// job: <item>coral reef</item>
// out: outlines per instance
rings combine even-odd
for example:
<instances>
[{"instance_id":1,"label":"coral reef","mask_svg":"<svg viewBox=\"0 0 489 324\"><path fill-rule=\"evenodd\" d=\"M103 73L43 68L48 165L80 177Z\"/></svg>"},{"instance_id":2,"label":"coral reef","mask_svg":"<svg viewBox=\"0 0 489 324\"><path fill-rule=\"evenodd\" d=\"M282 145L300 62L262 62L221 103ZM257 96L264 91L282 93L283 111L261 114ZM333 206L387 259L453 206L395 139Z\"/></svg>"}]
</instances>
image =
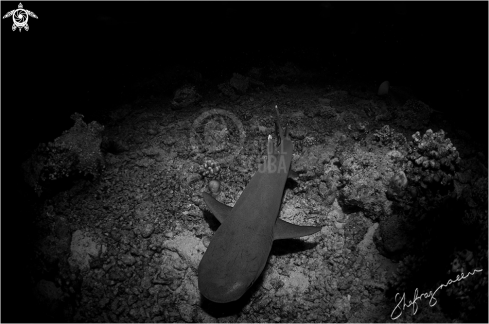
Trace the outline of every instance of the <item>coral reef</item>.
<instances>
[{"instance_id":1,"label":"coral reef","mask_svg":"<svg viewBox=\"0 0 489 324\"><path fill-rule=\"evenodd\" d=\"M487 232L488 224L487 214L488 194L488 185L487 168L475 158L462 160L459 166L461 170L454 176L454 195L456 199L464 203L464 211L463 222L468 226L474 226L481 229L481 232Z\"/></svg>"},{"instance_id":2,"label":"coral reef","mask_svg":"<svg viewBox=\"0 0 489 324\"><path fill-rule=\"evenodd\" d=\"M384 125L383 127L374 131L373 136L375 141L379 142L380 145L388 147L392 149L398 149L405 146L407 142L406 138L401 134L397 132L392 128L389 127L389 125Z\"/></svg>"},{"instance_id":3,"label":"coral reef","mask_svg":"<svg viewBox=\"0 0 489 324\"><path fill-rule=\"evenodd\" d=\"M363 94L362 100L343 89L324 88L307 91L291 85L254 92L251 80L245 94L241 94L227 82L226 87L238 98L234 103L222 96L201 101L202 111L182 110L176 113L171 105L148 99L132 104L146 108L132 110L130 105L113 113L104 135L107 166L100 177L81 190L73 185L40 203L39 218L46 229L36 247L32 270L33 287L41 287L40 302L58 303L55 319L80 322L339 322L388 322L395 305L392 293L403 292L411 299L416 287L421 293L432 290L463 272L479 268L484 271L439 291L439 305L432 307L420 302L420 311L415 315L407 308L398 322L481 320L473 315L487 307L487 234L481 230L487 227L487 170L483 156L464 157L457 141L457 150L442 131L413 134L412 141L405 140L411 133L401 133L390 125L379 125L376 94ZM293 224L322 226L321 232L308 238L276 241L263 275L254 285L245 300L227 310L207 304L198 291L196 269L218 223L205 206L201 192L210 192L222 203L232 207L266 154L267 135L273 134L275 117L271 102L279 106L294 143L292 169L300 175L287 181L279 217ZM51 144L39 166L47 166L30 179L43 185L54 179L70 178L76 169L97 158L97 153L85 160L79 157L91 146L96 153L100 145L99 128L77 119L79 131ZM75 242L80 230L103 248L84 256L84 266L77 270L68 259L78 256L69 241ZM267 71L253 70L247 76L267 79ZM388 285L388 279L397 267L396 275ZM394 110L386 105L385 110L392 116ZM295 77L293 67L286 76ZM82 145L84 137L90 145Z\"/></svg>"},{"instance_id":4,"label":"coral reef","mask_svg":"<svg viewBox=\"0 0 489 324\"><path fill-rule=\"evenodd\" d=\"M460 161L459 155L456 149L448 138L445 139L445 134L443 129L435 133L429 128L421 138L420 132L416 132L412 137L413 141L410 146L408 157L409 161L407 165L408 175L409 179L415 182L419 182L425 188L431 184L436 184L447 185L452 184L453 177L455 173L457 165Z\"/></svg>"},{"instance_id":5,"label":"coral reef","mask_svg":"<svg viewBox=\"0 0 489 324\"><path fill-rule=\"evenodd\" d=\"M100 149L104 127L95 121L87 124L83 121L83 115L76 113L71 116L75 123L73 127L66 131L52 142L40 144L28 160L23 163L24 175L26 181L35 191L39 195L51 184L57 180L64 179L77 175L97 177L103 169L105 161Z\"/></svg>"},{"instance_id":6,"label":"coral reef","mask_svg":"<svg viewBox=\"0 0 489 324\"><path fill-rule=\"evenodd\" d=\"M301 69L296 66L291 62L287 62L282 65L272 65L269 71L268 76L270 79L276 82L289 82L294 80L298 78L302 72Z\"/></svg>"},{"instance_id":7,"label":"coral reef","mask_svg":"<svg viewBox=\"0 0 489 324\"><path fill-rule=\"evenodd\" d=\"M261 75L260 69L254 68L249 71L248 76L244 76L238 73L234 73L229 82L225 82L218 85L218 89L226 96L232 99L237 99L241 95L246 94L250 89L258 87L265 87L264 83L254 78L259 78Z\"/></svg>"},{"instance_id":8,"label":"coral reef","mask_svg":"<svg viewBox=\"0 0 489 324\"><path fill-rule=\"evenodd\" d=\"M232 99L236 99L238 96L235 92L233 88L230 84L229 82L225 82L218 85L218 88L221 92L223 94L226 96L231 98Z\"/></svg>"},{"instance_id":9,"label":"coral reef","mask_svg":"<svg viewBox=\"0 0 489 324\"><path fill-rule=\"evenodd\" d=\"M427 125L430 119L430 117L433 111L428 105L418 100L412 99L408 99L404 104L399 110L396 114L398 125L406 129L413 130L418 129Z\"/></svg>"},{"instance_id":10,"label":"coral reef","mask_svg":"<svg viewBox=\"0 0 489 324\"><path fill-rule=\"evenodd\" d=\"M249 78L244 76L237 73L234 73L232 78L230 80L230 85L240 93L246 93L248 89L250 83Z\"/></svg>"},{"instance_id":11,"label":"coral reef","mask_svg":"<svg viewBox=\"0 0 489 324\"><path fill-rule=\"evenodd\" d=\"M202 96L197 92L194 85L186 84L175 91L175 94L173 99L172 104L174 107L179 108L186 107L192 104L196 103L201 100Z\"/></svg>"},{"instance_id":12,"label":"coral reef","mask_svg":"<svg viewBox=\"0 0 489 324\"><path fill-rule=\"evenodd\" d=\"M362 210L366 216L375 221L387 218L392 214L392 202L386 197L386 193L391 185L393 180L402 177L402 166L398 165L401 155L400 151L388 151L384 150L385 154L377 154L365 151L356 145L352 152L344 151L340 156L340 160L342 175L341 180L342 184L341 195L341 200L347 208Z\"/></svg>"}]
</instances>

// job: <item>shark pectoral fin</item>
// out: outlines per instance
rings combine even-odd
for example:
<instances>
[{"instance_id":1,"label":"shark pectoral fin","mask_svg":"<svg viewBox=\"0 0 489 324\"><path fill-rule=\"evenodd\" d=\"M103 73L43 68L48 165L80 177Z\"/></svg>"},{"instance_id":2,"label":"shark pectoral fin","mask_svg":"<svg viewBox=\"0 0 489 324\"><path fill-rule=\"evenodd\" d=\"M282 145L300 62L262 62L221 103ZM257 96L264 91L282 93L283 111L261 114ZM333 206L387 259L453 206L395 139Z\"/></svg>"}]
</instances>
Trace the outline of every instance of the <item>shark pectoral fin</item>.
<instances>
[{"instance_id":1,"label":"shark pectoral fin","mask_svg":"<svg viewBox=\"0 0 489 324\"><path fill-rule=\"evenodd\" d=\"M225 220L230 214L233 208L222 203L218 201L208 193L204 192L203 195L204 200L206 204L209 209L219 221L222 224Z\"/></svg>"},{"instance_id":2,"label":"shark pectoral fin","mask_svg":"<svg viewBox=\"0 0 489 324\"><path fill-rule=\"evenodd\" d=\"M274 240L283 239L296 238L313 234L321 230L322 227L308 226L301 226L292 224L277 218L274 228Z\"/></svg>"}]
</instances>

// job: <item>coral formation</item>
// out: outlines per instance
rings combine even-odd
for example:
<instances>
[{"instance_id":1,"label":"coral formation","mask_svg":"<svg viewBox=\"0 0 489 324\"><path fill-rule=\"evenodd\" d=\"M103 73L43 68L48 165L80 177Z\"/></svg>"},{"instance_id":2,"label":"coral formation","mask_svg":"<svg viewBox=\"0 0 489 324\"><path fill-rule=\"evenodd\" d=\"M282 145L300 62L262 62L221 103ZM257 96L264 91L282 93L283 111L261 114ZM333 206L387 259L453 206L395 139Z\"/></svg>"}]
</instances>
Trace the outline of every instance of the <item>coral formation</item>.
<instances>
[{"instance_id":1,"label":"coral formation","mask_svg":"<svg viewBox=\"0 0 489 324\"><path fill-rule=\"evenodd\" d=\"M234 73L232 78L230 80L230 85L240 93L244 93L248 90L249 84L249 78L244 76L237 73Z\"/></svg>"},{"instance_id":2,"label":"coral formation","mask_svg":"<svg viewBox=\"0 0 489 324\"><path fill-rule=\"evenodd\" d=\"M407 164L408 178L415 182L419 182L421 186L425 187L431 184L437 184L446 185L451 184L458 164L461 160L456 149L448 138L445 139L445 134L443 130L434 132L429 128L421 138L419 131L412 135L413 141L410 146L409 153L406 157L410 160Z\"/></svg>"},{"instance_id":3,"label":"coral formation","mask_svg":"<svg viewBox=\"0 0 489 324\"><path fill-rule=\"evenodd\" d=\"M208 160L204 162L199 172L203 177L211 176L209 177L213 178L211 177L215 177L219 174L220 170L220 166L215 162L211 160Z\"/></svg>"},{"instance_id":4,"label":"coral formation","mask_svg":"<svg viewBox=\"0 0 489 324\"><path fill-rule=\"evenodd\" d=\"M365 151L359 147L355 147L354 152L343 152L340 156L340 161L342 174L341 178L342 186L340 197L345 206L353 210L358 209L362 210L366 216L375 221L384 219L388 217L392 214L392 202L385 196L394 182L396 186L396 190L400 191L406 182L403 176L402 166L399 161L402 160L402 154L398 151L389 151L383 155Z\"/></svg>"},{"instance_id":5,"label":"coral formation","mask_svg":"<svg viewBox=\"0 0 489 324\"><path fill-rule=\"evenodd\" d=\"M397 132L392 128L389 127L389 125L384 125L383 127L377 130L373 133L373 137L375 141L384 146L390 147L392 149L398 149L403 146L407 144L406 138L401 134Z\"/></svg>"},{"instance_id":6,"label":"coral formation","mask_svg":"<svg viewBox=\"0 0 489 324\"><path fill-rule=\"evenodd\" d=\"M221 93L230 98L234 99L238 97L233 88L230 84L229 82L226 82L222 83L217 86Z\"/></svg>"},{"instance_id":7,"label":"coral formation","mask_svg":"<svg viewBox=\"0 0 489 324\"><path fill-rule=\"evenodd\" d=\"M24 175L26 181L35 191L40 196L46 186L57 180L67 178L78 174L84 176L90 175L95 177L99 175L104 166L104 159L100 149L100 145L102 141L102 132L104 127L95 121L87 124L83 121L83 115L76 113L70 117L75 121L75 125L53 141L46 144L41 143L28 160L23 163Z\"/></svg>"},{"instance_id":8,"label":"coral formation","mask_svg":"<svg viewBox=\"0 0 489 324\"><path fill-rule=\"evenodd\" d=\"M396 114L397 116L396 120L397 120L399 125L406 129L413 130L419 129L421 125L422 126L426 126L428 124L431 115L433 111L428 105L418 100L412 99L408 99Z\"/></svg>"},{"instance_id":9,"label":"coral formation","mask_svg":"<svg viewBox=\"0 0 489 324\"><path fill-rule=\"evenodd\" d=\"M194 85L187 84L183 86L176 90L172 103L173 106L178 108L182 107L186 107L199 101L202 97L196 90Z\"/></svg>"}]
</instances>

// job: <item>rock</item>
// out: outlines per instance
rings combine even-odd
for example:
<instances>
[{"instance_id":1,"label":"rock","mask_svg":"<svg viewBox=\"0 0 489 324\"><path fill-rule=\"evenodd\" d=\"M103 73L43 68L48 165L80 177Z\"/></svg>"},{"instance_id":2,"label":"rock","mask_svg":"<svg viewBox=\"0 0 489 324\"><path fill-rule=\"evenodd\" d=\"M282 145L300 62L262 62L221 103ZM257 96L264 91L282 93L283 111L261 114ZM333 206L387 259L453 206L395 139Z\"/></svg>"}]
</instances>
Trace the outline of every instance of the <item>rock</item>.
<instances>
[{"instance_id":1,"label":"rock","mask_svg":"<svg viewBox=\"0 0 489 324\"><path fill-rule=\"evenodd\" d=\"M99 302L98 304L101 309L105 308L105 307L109 302L110 301L108 297L103 297Z\"/></svg>"},{"instance_id":2,"label":"rock","mask_svg":"<svg viewBox=\"0 0 489 324\"><path fill-rule=\"evenodd\" d=\"M138 219L147 219L153 210L154 209L154 205L153 203L148 201L145 201L136 206L135 211L135 217Z\"/></svg>"},{"instance_id":3,"label":"rock","mask_svg":"<svg viewBox=\"0 0 489 324\"><path fill-rule=\"evenodd\" d=\"M179 108L186 107L192 104L196 103L202 99L202 96L195 90L195 86L191 85L185 85L180 88L176 90L172 103L172 104L175 108Z\"/></svg>"},{"instance_id":4,"label":"rock","mask_svg":"<svg viewBox=\"0 0 489 324\"><path fill-rule=\"evenodd\" d=\"M182 304L179 306L179 310L180 314L184 321L189 323L193 322L194 308L190 305L186 304Z\"/></svg>"},{"instance_id":5,"label":"rock","mask_svg":"<svg viewBox=\"0 0 489 324\"><path fill-rule=\"evenodd\" d=\"M69 264L73 267L82 270L88 270L90 267L90 262L91 258L98 258L102 252L104 254L107 248L105 244L98 243L96 238L91 236L92 234L78 230L73 233L72 238L71 247L71 255L68 260Z\"/></svg>"},{"instance_id":6,"label":"rock","mask_svg":"<svg viewBox=\"0 0 489 324\"><path fill-rule=\"evenodd\" d=\"M394 259L398 259L402 258L407 249L409 241L409 237L405 223L398 215L393 215L380 223L379 228L374 237L376 245L380 253L389 258Z\"/></svg>"},{"instance_id":7,"label":"rock","mask_svg":"<svg viewBox=\"0 0 489 324\"><path fill-rule=\"evenodd\" d=\"M143 158L138 160L134 163L138 166L147 168L148 167L155 163L155 160L150 158Z\"/></svg>"},{"instance_id":8,"label":"rock","mask_svg":"<svg viewBox=\"0 0 489 324\"><path fill-rule=\"evenodd\" d=\"M207 248L209 246L210 242L210 238L206 236L202 238L202 242L205 247Z\"/></svg>"},{"instance_id":9,"label":"rock","mask_svg":"<svg viewBox=\"0 0 489 324\"><path fill-rule=\"evenodd\" d=\"M205 248L201 240L196 237L189 231L185 231L171 240L169 240L163 243L164 248L177 252L189 265L195 269L197 269L199 264L202 257L202 254Z\"/></svg>"},{"instance_id":10,"label":"rock","mask_svg":"<svg viewBox=\"0 0 489 324\"><path fill-rule=\"evenodd\" d=\"M63 294L62 290L55 285L52 281L48 281L43 279L39 281L35 288L34 295L36 300L38 301L39 307L42 313L42 319L47 319L53 321L57 319L59 322L59 315L62 310Z\"/></svg>"},{"instance_id":11,"label":"rock","mask_svg":"<svg viewBox=\"0 0 489 324\"><path fill-rule=\"evenodd\" d=\"M358 249L361 254L367 254L374 239L374 235L379 225L378 223L374 223L373 225L369 227L363 239L358 245Z\"/></svg>"},{"instance_id":12,"label":"rock","mask_svg":"<svg viewBox=\"0 0 489 324\"><path fill-rule=\"evenodd\" d=\"M247 90L249 86L249 78L236 73L234 73L233 76L230 81L230 85L235 89L241 93L245 93Z\"/></svg>"},{"instance_id":13,"label":"rock","mask_svg":"<svg viewBox=\"0 0 489 324\"><path fill-rule=\"evenodd\" d=\"M338 282L338 289L341 290L345 290L349 289L352 284L353 279L350 277L346 278L341 278Z\"/></svg>"},{"instance_id":14,"label":"rock","mask_svg":"<svg viewBox=\"0 0 489 324\"><path fill-rule=\"evenodd\" d=\"M113 281L124 281L125 277L124 274L123 270L122 272L119 268L113 268L109 274L109 279Z\"/></svg>"},{"instance_id":15,"label":"rock","mask_svg":"<svg viewBox=\"0 0 489 324\"><path fill-rule=\"evenodd\" d=\"M305 138L307 134L307 128L303 127L302 127L295 129L291 129L290 131L290 135L293 139L297 139L301 140Z\"/></svg>"},{"instance_id":16,"label":"rock","mask_svg":"<svg viewBox=\"0 0 489 324\"><path fill-rule=\"evenodd\" d=\"M155 229L154 224L150 223L145 223L141 228L141 235L143 238L147 238L151 236Z\"/></svg>"},{"instance_id":17,"label":"rock","mask_svg":"<svg viewBox=\"0 0 489 324\"><path fill-rule=\"evenodd\" d=\"M342 229L344 227L345 223L343 223L335 222L335 227L338 229Z\"/></svg>"},{"instance_id":18,"label":"rock","mask_svg":"<svg viewBox=\"0 0 489 324\"><path fill-rule=\"evenodd\" d=\"M110 232L110 236L114 241L119 242L121 241L122 235L120 231L116 229L115 229Z\"/></svg>"},{"instance_id":19,"label":"rock","mask_svg":"<svg viewBox=\"0 0 489 324\"><path fill-rule=\"evenodd\" d=\"M133 256L129 254L126 254L121 257L121 261L125 264L129 266L134 264L136 261L136 260Z\"/></svg>"},{"instance_id":20,"label":"rock","mask_svg":"<svg viewBox=\"0 0 489 324\"><path fill-rule=\"evenodd\" d=\"M289 272L287 276L281 275L274 271L268 276L264 280L264 285L268 286L273 287L273 282L277 280L283 283L283 285L277 289L276 296L281 296L290 295L292 296L304 294L310 286L309 279L303 274L303 270L299 267L293 267L293 269Z\"/></svg>"},{"instance_id":21,"label":"rock","mask_svg":"<svg viewBox=\"0 0 489 324\"><path fill-rule=\"evenodd\" d=\"M149 290L152 286L152 281L151 277L147 276L145 276L145 277L141 279L141 283L140 284L141 288L145 290Z\"/></svg>"},{"instance_id":22,"label":"rock","mask_svg":"<svg viewBox=\"0 0 489 324\"><path fill-rule=\"evenodd\" d=\"M339 318L348 318L351 309L350 302L351 297L352 296L348 295L346 296L338 297L334 302L333 306L333 310L331 314Z\"/></svg>"},{"instance_id":23,"label":"rock","mask_svg":"<svg viewBox=\"0 0 489 324\"><path fill-rule=\"evenodd\" d=\"M170 146L177 142L177 139L171 136L170 136L163 138L163 143L166 145Z\"/></svg>"},{"instance_id":24,"label":"rock","mask_svg":"<svg viewBox=\"0 0 489 324\"><path fill-rule=\"evenodd\" d=\"M220 189L220 182L216 180L211 180L209 183L209 188L212 194L214 195L218 193Z\"/></svg>"},{"instance_id":25,"label":"rock","mask_svg":"<svg viewBox=\"0 0 489 324\"><path fill-rule=\"evenodd\" d=\"M196 173L191 173L187 176L186 181L187 185L191 185L193 183L202 179L202 176L200 174Z\"/></svg>"},{"instance_id":26,"label":"rock","mask_svg":"<svg viewBox=\"0 0 489 324\"><path fill-rule=\"evenodd\" d=\"M90 263L90 269L99 269L103 267L104 261L103 259L99 258L91 260L90 259L89 265Z\"/></svg>"}]
</instances>

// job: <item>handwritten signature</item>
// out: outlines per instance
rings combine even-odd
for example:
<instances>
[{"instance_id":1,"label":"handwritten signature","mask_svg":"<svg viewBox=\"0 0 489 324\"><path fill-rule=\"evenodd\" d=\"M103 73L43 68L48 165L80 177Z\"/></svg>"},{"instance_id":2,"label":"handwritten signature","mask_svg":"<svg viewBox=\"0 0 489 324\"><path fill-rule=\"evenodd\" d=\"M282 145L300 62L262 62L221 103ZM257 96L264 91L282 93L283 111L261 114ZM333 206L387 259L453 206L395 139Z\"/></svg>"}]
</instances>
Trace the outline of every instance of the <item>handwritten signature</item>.
<instances>
[{"instance_id":1,"label":"handwritten signature","mask_svg":"<svg viewBox=\"0 0 489 324\"><path fill-rule=\"evenodd\" d=\"M436 292L440 289L448 286L453 283L463 280L470 276L475 274L475 272L482 272L483 270L476 269L464 276L463 271L461 274L457 275L456 280L449 279L446 284L441 284L434 292L430 291L429 293L424 293L418 296L418 288L415 289L414 294L414 299L409 301L406 305L406 296L404 292L398 303L391 314L391 319L394 320L400 317L403 311L407 307L413 307L413 315L417 314L418 308L417 301L423 298L430 298L429 302L429 306L432 307L436 305L437 301L435 297ZM397 299L400 294L398 292L395 296L395 302ZM397 310L398 314L397 316L394 316Z\"/></svg>"}]
</instances>

